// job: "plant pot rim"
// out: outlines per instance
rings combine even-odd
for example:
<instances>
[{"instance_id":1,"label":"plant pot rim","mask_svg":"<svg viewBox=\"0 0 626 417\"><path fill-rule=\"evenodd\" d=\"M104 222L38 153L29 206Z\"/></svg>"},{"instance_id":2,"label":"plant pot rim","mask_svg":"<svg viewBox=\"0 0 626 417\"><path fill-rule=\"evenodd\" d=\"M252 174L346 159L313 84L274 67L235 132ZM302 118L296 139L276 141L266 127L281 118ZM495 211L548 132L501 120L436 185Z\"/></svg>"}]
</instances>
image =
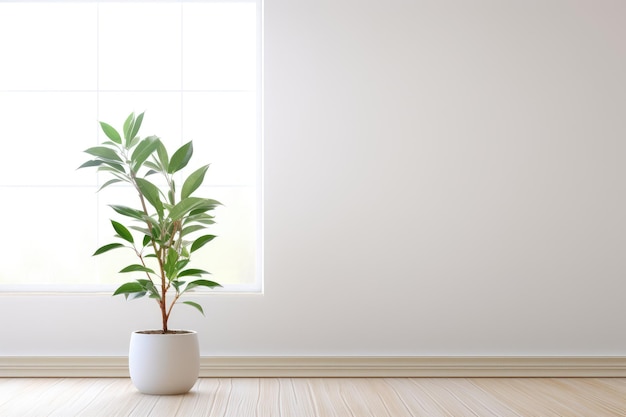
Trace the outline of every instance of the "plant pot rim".
<instances>
[{"instance_id":1,"label":"plant pot rim","mask_svg":"<svg viewBox=\"0 0 626 417\"><path fill-rule=\"evenodd\" d=\"M131 333L136 334L150 336L178 336L193 335L198 333L195 330L177 329L169 329L167 333L163 333L161 329L145 329L141 330L136 330Z\"/></svg>"}]
</instances>

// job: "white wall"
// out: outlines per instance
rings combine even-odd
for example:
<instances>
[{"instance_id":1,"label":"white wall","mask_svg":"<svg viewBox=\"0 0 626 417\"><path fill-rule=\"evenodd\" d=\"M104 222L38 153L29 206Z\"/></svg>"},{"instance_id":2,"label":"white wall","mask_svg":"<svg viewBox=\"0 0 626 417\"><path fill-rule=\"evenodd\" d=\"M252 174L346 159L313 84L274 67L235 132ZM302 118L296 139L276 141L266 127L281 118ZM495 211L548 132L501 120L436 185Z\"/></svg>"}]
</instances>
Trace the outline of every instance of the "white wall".
<instances>
[{"instance_id":1,"label":"white wall","mask_svg":"<svg viewBox=\"0 0 626 417\"><path fill-rule=\"evenodd\" d=\"M626 2L606 0L411 0L361 1L353 0L266 0L265 199L265 295L211 295L204 300L209 319L181 306L172 325L200 331L203 354L232 355L626 355L626 333L624 329L626 281L626 42ZM158 326L156 307L141 301L129 302L106 295L4 295L0 297L0 355L125 355L130 330Z\"/></svg>"}]
</instances>

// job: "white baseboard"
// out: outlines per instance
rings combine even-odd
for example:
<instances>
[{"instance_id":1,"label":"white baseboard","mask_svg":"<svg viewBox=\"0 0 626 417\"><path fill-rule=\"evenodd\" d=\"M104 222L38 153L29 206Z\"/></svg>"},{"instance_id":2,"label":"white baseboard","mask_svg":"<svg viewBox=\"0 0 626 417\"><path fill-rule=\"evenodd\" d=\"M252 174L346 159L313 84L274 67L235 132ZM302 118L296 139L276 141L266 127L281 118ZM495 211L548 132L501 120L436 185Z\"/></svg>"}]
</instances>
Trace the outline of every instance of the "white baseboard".
<instances>
[{"instance_id":1,"label":"white baseboard","mask_svg":"<svg viewBox=\"0 0 626 417\"><path fill-rule=\"evenodd\" d=\"M202 357L200 377L626 377L626 357ZM127 357L0 357L0 377L128 377Z\"/></svg>"}]
</instances>

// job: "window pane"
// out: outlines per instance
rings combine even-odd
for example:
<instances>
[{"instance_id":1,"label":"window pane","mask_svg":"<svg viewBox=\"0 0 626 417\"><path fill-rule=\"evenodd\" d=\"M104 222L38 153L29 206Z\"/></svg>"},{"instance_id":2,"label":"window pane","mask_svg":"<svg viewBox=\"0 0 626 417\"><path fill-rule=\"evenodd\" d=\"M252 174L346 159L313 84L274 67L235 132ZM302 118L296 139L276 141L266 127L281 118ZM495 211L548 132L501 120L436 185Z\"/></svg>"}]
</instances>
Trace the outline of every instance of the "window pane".
<instances>
[{"instance_id":1,"label":"window pane","mask_svg":"<svg viewBox=\"0 0 626 417\"><path fill-rule=\"evenodd\" d=\"M96 81L97 50L94 46L97 41L97 25L95 25L97 14L97 4L61 3L25 3L9 2L0 4L0 54L2 61L0 68L0 90L31 90L35 89L58 90L94 89Z\"/></svg>"},{"instance_id":2,"label":"window pane","mask_svg":"<svg viewBox=\"0 0 626 417\"><path fill-rule=\"evenodd\" d=\"M207 179L207 184L247 185L252 187L255 183L257 163L256 158L256 95L252 93L233 93L209 92L207 93L185 93L183 100L183 105L185 109L185 137L194 140L194 148L199 154L208 156L211 165ZM199 161L195 161L199 165L204 165Z\"/></svg>"},{"instance_id":3,"label":"window pane","mask_svg":"<svg viewBox=\"0 0 626 417\"><path fill-rule=\"evenodd\" d=\"M97 213L95 209L96 197L92 191L81 192L72 187L3 187L1 191L3 196L2 218L11 220L3 222L3 239L0 239L0 253L2 253L2 266L0 270L0 284L17 284L26 285L55 283L92 285L98 283L93 279L97 276L94 259L90 256L94 250L91 243L96 241L96 229Z\"/></svg>"},{"instance_id":4,"label":"window pane","mask_svg":"<svg viewBox=\"0 0 626 417\"><path fill-rule=\"evenodd\" d=\"M256 67L257 30L256 3L189 3L184 5L183 22L184 88L188 90L255 90L257 72ZM204 50L203 54L193 53L198 50Z\"/></svg>"},{"instance_id":5,"label":"window pane","mask_svg":"<svg viewBox=\"0 0 626 417\"><path fill-rule=\"evenodd\" d=\"M81 150L93 145L97 131L97 124L93 121L97 119L96 93L74 92L0 92L0 114L3 120L0 124L3 140L2 145L4 157L0 166L0 185L11 186L46 186L95 185L93 174L75 170L86 158L75 150Z\"/></svg>"},{"instance_id":6,"label":"window pane","mask_svg":"<svg viewBox=\"0 0 626 417\"><path fill-rule=\"evenodd\" d=\"M106 90L179 90L181 86L181 5L176 3L162 3L143 2L139 3L102 3L99 8L99 89ZM198 49L192 52L198 53L202 49Z\"/></svg>"}]
</instances>

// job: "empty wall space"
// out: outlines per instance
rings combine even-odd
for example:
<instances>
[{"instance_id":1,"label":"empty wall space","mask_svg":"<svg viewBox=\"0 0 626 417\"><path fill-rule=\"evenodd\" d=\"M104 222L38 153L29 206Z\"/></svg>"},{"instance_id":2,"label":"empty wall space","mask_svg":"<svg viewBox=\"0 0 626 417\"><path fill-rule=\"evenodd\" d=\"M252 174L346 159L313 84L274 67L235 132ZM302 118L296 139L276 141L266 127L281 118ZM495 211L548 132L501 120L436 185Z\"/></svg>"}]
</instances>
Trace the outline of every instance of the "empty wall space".
<instances>
[{"instance_id":1,"label":"empty wall space","mask_svg":"<svg viewBox=\"0 0 626 417\"><path fill-rule=\"evenodd\" d=\"M199 331L203 355L240 356L389 356L626 355L626 302L626 116L626 2L606 0L534 1L461 0L428 1L265 0L264 294L214 294L201 299L208 317L180 308L169 327L193 328ZM0 296L1 356L111 356L126 355L130 330L159 326L157 308L147 300L129 302L106 295L4 294Z\"/></svg>"}]
</instances>

